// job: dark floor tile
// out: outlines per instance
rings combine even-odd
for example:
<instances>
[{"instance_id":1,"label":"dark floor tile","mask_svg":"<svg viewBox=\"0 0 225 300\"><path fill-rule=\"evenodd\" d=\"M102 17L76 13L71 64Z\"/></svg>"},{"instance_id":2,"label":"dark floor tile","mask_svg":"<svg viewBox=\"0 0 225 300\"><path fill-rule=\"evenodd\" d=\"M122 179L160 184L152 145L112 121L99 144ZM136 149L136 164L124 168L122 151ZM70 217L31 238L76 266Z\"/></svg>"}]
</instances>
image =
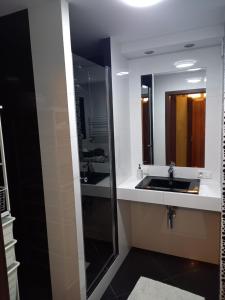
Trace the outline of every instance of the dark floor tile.
<instances>
[{"instance_id":1,"label":"dark floor tile","mask_svg":"<svg viewBox=\"0 0 225 300\"><path fill-rule=\"evenodd\" d=\"M199 266L198 262L192 260L174 256L155 252L151 252L147 251L148 258L149 257L151 257L151 260L154 261L158 268L161 272L163 275L163 279L165 279L176 276L176 275L188 272L194 270Z\"/></svg>"},{"instance_id":2,"label":"dark floor tile","mask_svg":"<svg viewBox=\"0 0 225 300\"><path fill-rule=\"evenodd\" d=\"M125 294L124 294L116 298L116 300L127 300L130 294L131 293L127 293Z\"/></svg>"},{"instance_id":3,"label":"dark floor tile","mask_svg":"<svg viewBox=\"0 0 225 300\"><path fill-rule=\"evenodd\" d=\"M126 293L130 293L134 287L139 278L142 276L150 278L161 281L165 278L165 275L162 267L158 264L156 260L151 258L148 251L137 249L132 249L116 275L111 283L112 286L118 296Z\"/></svg>"},{"instance_id":4,"label":"dark floor tile","mask_svg":"<svg viewBox=\"0 0 225 300\"><path fill-rule=\"evenodd\" d=\"M92 239L87 239L86 237L85 242L85 258L89 265L86 270L87 280L87 286L90 287L90 286L99 274L111 256L113 252L112 249L112 244L108 242L100 241Z\"/></svg>"},{"instance_id":5,"label":"dark floor tile","mask_svg":"<svg viewBox=\"0 0 225 300\"><path fill-rule=\"evenodd\" d=\"M197 269L192 270L192 271L181 274L167 280L165 282L169 284L188 291L203 297L207 300L219 300L219 267L212 265L208 264L200 263Z\"/></svg>"},{"instance_id":6,"label":"dark floor tile","mask_svg":"<svg viewBox=\"0 0 225 300\"><path fill-rule=\"evenodd\" d=\"M192 260L154 252L144 250L135 248L132 248L116 275L111 282L111 287L116 294L118 299L122 300L126 300L140 277L143 276L155 280L169 284L188 291L203 296L207 300L218 300L219 286L219 267L216 265L210 264ZM107 297L102 299L107 300Z\"/></svg>"}]
</instances>

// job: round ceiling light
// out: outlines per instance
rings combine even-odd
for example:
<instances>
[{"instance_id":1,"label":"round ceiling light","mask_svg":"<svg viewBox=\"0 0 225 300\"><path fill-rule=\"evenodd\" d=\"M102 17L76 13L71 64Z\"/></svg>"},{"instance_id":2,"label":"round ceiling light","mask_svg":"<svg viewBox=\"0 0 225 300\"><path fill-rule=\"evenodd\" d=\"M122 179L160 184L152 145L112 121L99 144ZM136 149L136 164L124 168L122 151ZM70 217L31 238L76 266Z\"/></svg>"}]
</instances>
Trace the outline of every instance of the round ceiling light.
<instances>
[{"instance_id":1,"label":"round ceiling light","mask_svg":"<svg viewBox=\"0 0 225 300\"><path fill-rule=\"evenodd\" d=\"M151 6L156 4L162 1L163 0L122 0L125 4L135 7L141 7L139 8Z\"/></svg>"},{"instance_id":2,"label":"round ceiling light","mask_svg":"<svg viewBox=\"0 0 225 300\"><path fill-rule=\"evenodd\" d=\"M129 72L127 71L122 71L115 74L118 76L124 76L129 74Z\"/></svg>"},{"instance_id":3,"label":"round ceiling light","mask_svg":"<svg viewBox=\"0 0 225 300\"><path fill-rule=\"evenodd\" d=\"M192 67L196 62L196 60L181 60L183 61L178 61L174 63L175 67L179 69L183 69Z\"/></svg>"}]
</instances>

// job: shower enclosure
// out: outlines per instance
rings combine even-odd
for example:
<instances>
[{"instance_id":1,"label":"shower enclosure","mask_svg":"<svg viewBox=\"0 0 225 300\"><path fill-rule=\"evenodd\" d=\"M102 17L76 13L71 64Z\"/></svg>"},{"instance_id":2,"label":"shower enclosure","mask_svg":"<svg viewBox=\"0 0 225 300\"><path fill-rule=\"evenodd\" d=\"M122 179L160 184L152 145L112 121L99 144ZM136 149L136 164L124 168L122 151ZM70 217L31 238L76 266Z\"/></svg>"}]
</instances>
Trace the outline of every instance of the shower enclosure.
<instances>
[{"instance_id":1,"label":"shower enclosure","mask_svg":"<svg viewBox=\"0 0 225 300\"><path fill-rule=\"evenodd\" d=\"M74 55L74 67L76 110L77 122L79 153L82 202L83 225L84 239L87 294L90 295L93 290L112 263L118 253L117 232L116 193L113 132L112 103L110 77L110 68L98 65L79 56Z\"/></svg>"}]
</instances>

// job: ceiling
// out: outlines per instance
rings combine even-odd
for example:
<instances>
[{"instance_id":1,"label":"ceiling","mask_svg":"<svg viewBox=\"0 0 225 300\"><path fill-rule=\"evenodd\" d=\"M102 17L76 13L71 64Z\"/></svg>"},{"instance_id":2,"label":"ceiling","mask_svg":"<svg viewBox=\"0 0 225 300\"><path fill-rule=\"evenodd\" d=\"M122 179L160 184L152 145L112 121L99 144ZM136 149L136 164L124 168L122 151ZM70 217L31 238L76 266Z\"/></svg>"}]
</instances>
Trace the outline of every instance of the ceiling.
<instances>
[{"instance_id":1,"label":"ceiling","mask_svg":"<svg viewBox=\"0 0 225 300\"><path fill-rule=\"evenodd\" d=\"M38 1L38 3L44 2L44 0L0 0L0 16L4 16L4 15L12 13L20 10L25 9L33 5L36 5Z\"/></svg>"},{"instance_id":2,"label":"ceiling","mask_svg":"<svg viewBox=\"0 0 225 300\"><path fill-rule=\"evenodd\" d=\"M197 29L213 26L225 23L225 0L163 0L159 4L146 8L136 8L127 6L120 0L67 0L71 2L70 7L71 32L73 49L87 49L91 50L96 44L97 40L111 36L115 37L120 41L126 43L138 40L142 41L148 38L154 39L165 36L177 34L190 30ZM4 15L37 4L37 0L0 0L0 15ZM38 0L38 4L47 2L45 0ZM48 0L52 2L57 0Z\"/></svg>"},{"instance_id":3,"label":"ceiling","mask_svg":"<svg viewBox=\"0 0 225 300\"><path fill-rule=\"evenodd\" d=\"M72 44L75 49L83 49L94 46L96 40L107 37L112 36L116 37L120 41L127 42L149 38L153 38L190 30L212 26L225 23L225 0L163 0L159 4L146 8L136 8L127 6L120 0L71 0L70 12Z\"/></svg>"}]
</instances>

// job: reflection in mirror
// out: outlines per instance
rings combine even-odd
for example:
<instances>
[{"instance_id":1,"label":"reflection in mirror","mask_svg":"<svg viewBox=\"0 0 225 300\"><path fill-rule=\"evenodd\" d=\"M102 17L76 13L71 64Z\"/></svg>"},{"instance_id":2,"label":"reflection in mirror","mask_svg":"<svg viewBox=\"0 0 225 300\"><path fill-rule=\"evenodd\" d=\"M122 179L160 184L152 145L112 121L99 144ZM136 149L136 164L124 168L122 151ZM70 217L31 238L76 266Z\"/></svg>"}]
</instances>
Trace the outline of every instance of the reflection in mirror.
<instances>
[{"instance_id":1,"label":"reflection in mirror","mask_svg":"<svg viewBox=\"0 0 225 300\"><path fill-rule=\"evenodd\" d=\"M186 167L199 167L204 168L205 164L205 123L206 101L206 69L201 69L196 71L187 71L174 73L147 75L141 76L141 80L142 126L143 160L143 164L168 165L173 161L177 166Z\"/></svg>"},{"instance_id":2,"label":"reflection in mirror","mask_svg":"<svg viewBox=\"0 0 225 300\"><path fill-rule=\"evenodd\" d=\"M146 164L153 164L154 160L153 147L153 129L152 100L152 75L148 75L146 76L142 76L141 81L141 88L142 110L142 119L144 131L143 129L142 133L143 145L145 145L145 147L143 147L143 163Z\"/></svg>"}]
</instances>

